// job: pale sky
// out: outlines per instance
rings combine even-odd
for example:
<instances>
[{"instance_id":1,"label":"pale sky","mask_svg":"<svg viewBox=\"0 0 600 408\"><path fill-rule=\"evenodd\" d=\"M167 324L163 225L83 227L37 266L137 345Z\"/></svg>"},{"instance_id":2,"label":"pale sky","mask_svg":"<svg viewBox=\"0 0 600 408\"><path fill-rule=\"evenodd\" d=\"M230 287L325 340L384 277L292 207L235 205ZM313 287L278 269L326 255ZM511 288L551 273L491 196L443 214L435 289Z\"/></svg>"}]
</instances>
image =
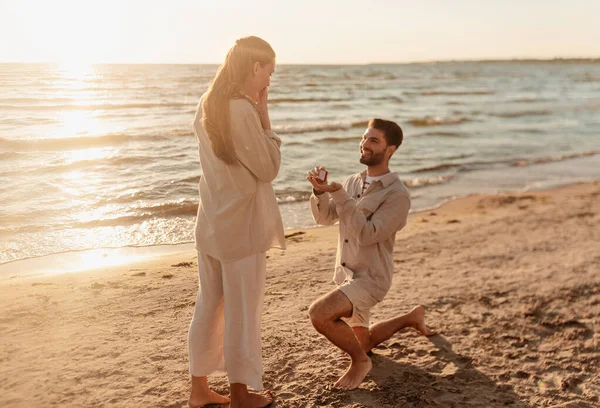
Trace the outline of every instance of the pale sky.
<instances>
[{"instance_id":1,"label":"pale sky","mask_svg":"<svg viewBox=\"0 0 600 408\"><path fill-rule=\"evenodd\" d=\"M270 42L277 53L277 63L375 63L467 59L543 58L566 57L600 57L600 0L517 0L507 1L485 0L222 0L98 0L0 0L0 62L141 63L221 63L228 49L238 37L257 35Z\"/></svg>"}]
</instances>

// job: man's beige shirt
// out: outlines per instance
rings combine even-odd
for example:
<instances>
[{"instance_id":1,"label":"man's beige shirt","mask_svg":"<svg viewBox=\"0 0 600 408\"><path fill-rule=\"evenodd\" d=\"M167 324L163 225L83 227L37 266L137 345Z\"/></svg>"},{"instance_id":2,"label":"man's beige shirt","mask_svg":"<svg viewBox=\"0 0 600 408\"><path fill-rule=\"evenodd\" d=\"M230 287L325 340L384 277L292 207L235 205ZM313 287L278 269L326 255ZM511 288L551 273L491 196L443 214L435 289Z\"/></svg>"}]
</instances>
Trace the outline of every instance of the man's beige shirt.
<instances>
[{"instance_id":1,"label":"man's beige shirt","mask_svg":"<svg viewBox=\"0 0 600 408\"><path fill-rule=\"evenodd\" d=\"M409 192L396 173L389 173L379 180L372 183L363 196L362 187L366 174L366 170L346 179L342 189L330 194L311 195L311 208L315 221L321 225L330 225L339 220L339 233L334 282L340 286L346 279L358 279L365 282L365 288L376 301L381 302L390 288L394 271L393 252L396 232L403 228L406 224L411 202Z\"/></svg>"},{"instance_id":2,"label":"man's beige shirt","mask_svg":"<svg viewBox=\"0 0 600 408\"><path fill-rule=\"evenodd\" d=\"M281 158L280 149L281 141L275 133L269 130L263 130L258 114L252 103L245 99L233 99L230 103L231 134L239 164L230 166L218 159L213 153L211 141L202 126L202 110L200 101L194 121L194 129L197 139L202 174L199 183L200 201L196 220L195 239L197 250L224 262L232 262L254 254L267 251L271 247L285 248L285 240L282 219L271 183L278 174Z\"/></svg>"}]
</instances>

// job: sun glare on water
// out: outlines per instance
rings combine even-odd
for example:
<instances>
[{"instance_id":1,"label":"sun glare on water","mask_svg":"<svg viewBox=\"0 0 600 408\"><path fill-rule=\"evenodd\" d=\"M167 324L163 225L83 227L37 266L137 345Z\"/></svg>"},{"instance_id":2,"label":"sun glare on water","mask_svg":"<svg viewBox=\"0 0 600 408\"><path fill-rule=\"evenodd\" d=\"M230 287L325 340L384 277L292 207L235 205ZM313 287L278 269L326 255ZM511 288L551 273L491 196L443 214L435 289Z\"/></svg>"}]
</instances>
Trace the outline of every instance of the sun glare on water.
<instances>
[{"instance_id":1,"label":"sun glare on water","mask_svg":"<svg viewBox=\"0 0 600 408\"><path fill-rule=\"evenodd\" d=\"M63 125L54 129L50 137L63 139L68 138L99 135L105 133L107 129L99 115L102 110L102 105L106 95L99 94L95 87L100 79L93 65L77 62L63 62L56 66L53 97L62 108L57 114L56 120Z\"/></svg>"},{"instance_id":2,"label":"sun glare on water","mask_svg":"<svg viewBox=\"0 0 600 408\"><path fill-rule=\"evenodd\" d=\"M82 82L87 77L93 74L94 70L92 65L84 62L78 61L63 61L58 64L58 71L60 74L62 79L75 81Z\"/></svg>"}]
</instances>

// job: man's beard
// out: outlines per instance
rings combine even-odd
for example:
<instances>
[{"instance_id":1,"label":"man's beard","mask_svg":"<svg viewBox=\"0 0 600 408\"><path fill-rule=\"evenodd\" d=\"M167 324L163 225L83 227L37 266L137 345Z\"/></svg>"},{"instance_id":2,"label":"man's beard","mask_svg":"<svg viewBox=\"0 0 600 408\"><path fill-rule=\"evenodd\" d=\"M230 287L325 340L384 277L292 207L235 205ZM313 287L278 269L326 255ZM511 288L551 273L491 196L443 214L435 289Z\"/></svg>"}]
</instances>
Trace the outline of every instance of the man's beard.
<instances>
[{"instance_id":1,"label":"man's beard","mask_svg":"<svg viewBox=\"0 0 600 408\"><path fill-rule=\"evenodd\" d=\"M371 155L365 156L361 155L359 162L363 164L369 166L375 166L381 164L385 159L385 151L384 151L377 153L371 151Z\"/></svg>"}]
</instances>

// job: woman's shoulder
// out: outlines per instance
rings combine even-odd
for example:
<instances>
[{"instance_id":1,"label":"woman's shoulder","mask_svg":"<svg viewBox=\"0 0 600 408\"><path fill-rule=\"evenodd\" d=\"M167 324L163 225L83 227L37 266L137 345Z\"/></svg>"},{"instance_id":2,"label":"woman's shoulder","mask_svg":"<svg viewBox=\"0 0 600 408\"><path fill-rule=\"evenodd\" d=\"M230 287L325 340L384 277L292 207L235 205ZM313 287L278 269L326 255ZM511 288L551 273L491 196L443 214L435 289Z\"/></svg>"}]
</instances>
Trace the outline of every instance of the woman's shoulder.
<instances>
[{"instance_id":1,"label":"woman's shoulder","mask_svg":"<svg viewBox=\"0 0 600 408\"><path fill-rule=\"evenodd\" d=\"M256 109L255 105L247 99L243 97L238 97L230 99L230 109L234 110L241 113L255 113Z\"/></svg>"},{"instance_id":2,"label":"woman's shoulder","mask_svg":"<svg viewBox=\"0 0 600 408\"><path fill-rule=\"evenodd\" d=\"M207 94L206 92L201 95L201 96L196 107L196 115L195 113L196 118L201 118L202 116L204 102L206 98Z\"/></svg>"},{"instance_id":3,"label":"woman's shoulder","mask_svg":"<svg viewBox=\"0 0 600 408\"><path fill-rule=\"evenodd\" d=\"M203 104L205 97L206 93L200 97L200 98L196 107L196 109L194 117L193 125L196 130L201 126L200 124L202 119L203 113Z\"/></svg>"}]
</instances>

